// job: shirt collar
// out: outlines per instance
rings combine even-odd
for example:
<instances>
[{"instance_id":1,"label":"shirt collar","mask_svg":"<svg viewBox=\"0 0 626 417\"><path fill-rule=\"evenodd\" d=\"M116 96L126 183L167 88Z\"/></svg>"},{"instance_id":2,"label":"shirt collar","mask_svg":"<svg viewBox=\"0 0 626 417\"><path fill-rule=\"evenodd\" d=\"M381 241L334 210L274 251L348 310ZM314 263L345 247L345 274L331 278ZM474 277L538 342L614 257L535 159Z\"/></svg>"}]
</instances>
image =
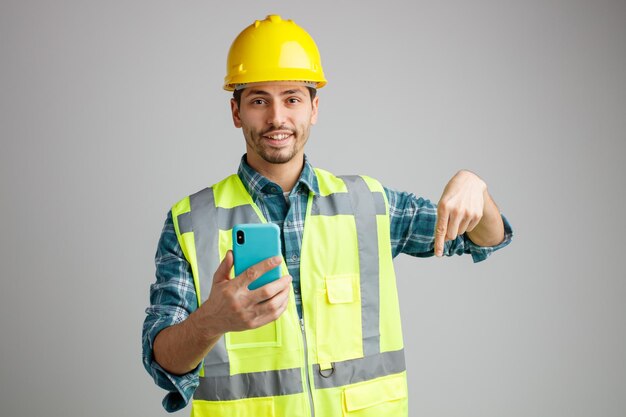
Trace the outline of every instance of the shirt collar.
<instances>
[{"instance_id":1,"label":"shirt collar","mask_svg":"<svg viewBox=\"0 0 626 417\"><path fill-rule=\"evenodd\" d=\"M241 160L238 171L238 175L247 191L252 196L253 200L268 194L281 194L283 191L279 185L271 181L254 170L247 162L245 153ZM294 187L294 190L302 189L306 192L312 192L315 194L319 194L319 188L317 178L314 170L305 154L303 168L299 178Z\"/></svg>"}]
</instances>

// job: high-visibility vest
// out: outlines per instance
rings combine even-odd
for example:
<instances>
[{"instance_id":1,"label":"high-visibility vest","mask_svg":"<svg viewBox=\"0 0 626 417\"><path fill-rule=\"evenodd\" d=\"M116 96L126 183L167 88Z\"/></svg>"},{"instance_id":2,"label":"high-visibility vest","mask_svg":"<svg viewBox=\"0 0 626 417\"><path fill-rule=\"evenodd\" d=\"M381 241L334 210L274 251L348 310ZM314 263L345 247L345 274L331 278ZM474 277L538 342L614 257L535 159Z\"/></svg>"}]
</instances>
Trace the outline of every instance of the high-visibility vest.
<instances>
[{"instance_id":1,"label":"high-visibility vest","mask_svg":"<svg viewBox=\"0 0 626 417\"><path fill-rule=\"evenodd\" d=\"M301 252L300 268L303 320L299 319L292 290L287 310L275 321L254 330L226 333L205 358L201 367L199 385L193 397L192 416L201 417L229 416L264 417L407 416L407 385L400 315L390 241L389 206L383 187L374 179L363 176L338 177L316 168L320 193L309 192ZM184 254L191 266L199 306L208 298L215 270L232 245L232 228L239 223L267 222L236 174L179 202L171 208L175 230ZM283 274L288 274L286 262L282 262Z\"/></svg>"}]
</instances>

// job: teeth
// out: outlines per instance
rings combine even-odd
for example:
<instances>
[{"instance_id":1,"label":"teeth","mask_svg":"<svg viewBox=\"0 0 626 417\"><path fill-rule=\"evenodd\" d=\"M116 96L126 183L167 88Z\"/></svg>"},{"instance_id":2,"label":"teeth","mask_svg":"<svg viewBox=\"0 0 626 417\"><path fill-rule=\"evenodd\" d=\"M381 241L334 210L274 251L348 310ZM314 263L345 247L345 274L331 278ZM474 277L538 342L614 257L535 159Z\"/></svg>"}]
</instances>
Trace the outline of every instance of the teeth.
<instances>
[{"instance_id":1,"label":"teeth","mask_svg":"<svg viewBox=\"0 0 626 417\"><path fill-rule=\"evenodd\" d=\"M268 136L270 138L274 140L283 140L290 136L289 134L280 134L276 135Z\"/></svg>"}]
</instances>

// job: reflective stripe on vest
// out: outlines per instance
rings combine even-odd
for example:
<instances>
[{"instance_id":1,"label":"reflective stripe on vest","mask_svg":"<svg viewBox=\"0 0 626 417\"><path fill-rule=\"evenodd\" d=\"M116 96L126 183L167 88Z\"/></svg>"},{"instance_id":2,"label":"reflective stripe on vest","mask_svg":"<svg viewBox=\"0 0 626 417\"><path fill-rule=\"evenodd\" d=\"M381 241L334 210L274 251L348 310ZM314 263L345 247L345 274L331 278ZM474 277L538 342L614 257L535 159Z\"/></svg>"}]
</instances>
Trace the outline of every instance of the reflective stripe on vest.
<instances>
[{"instance_id":1,"label":"reflective stripe on vest","mask_svg":"<svg viewBox=\"0 0 626 417\"><path fill-rule=\"evenodd\" d=\"M247 398L297 394L303 391L301 372L299 368L259 372L254 372L229 376L206 376L200 378L200 383L194 394L194 399L212 401L222 401L235 400Z\"/></svg>"},{"instance_id":2,"label":"reflective stripe on vest","mask_svg":"<svg viewBox=\"0 0 626 417\"><path fill-rule=\"evenodd\" d=\"M379 293L379 269L378 236L376 219L377 211L370 191L364 180L358 176L345 176L341 177L346 184L356 224L358 246L359 250L360 279L362 312L363 353L365 357L380 353L379 318L380 314ZM381 213L385 215L385 210Z\"/></svg>"},{"instance_id":3,"label":"reflective stripe on vest","mask_svg":"<svg viewBox=\"0 0 626 417\"><path fill-rule=\"evenodd\" d=\"M327 388L343 386L401 372L406 369L404 355L404 349L396 351L384 352L362 358L333 363L333 372L328 376L323 376L319 364L314 365L315 384L316 388Z\"/></svg>"},{"instance_id":4,"label":"reflective stripe on vest","mask_svg":"<svg viewBox=\"0 0 626 417\"><path fill-rule=\"evenodd\" d=\"M190 196L190 205L191 211L180 216L183 217L183 225L179 220L179 229L181 234L193 231L196 250L200 288L201 304L207 299L211 290L213 279L213 275L220 263L218 247L218 230L229 230L239 223L252 223L260 221L251 206L246 205L228 209L216 207L213 190L212 188L206 188ZM215 377L230 377L230 369L224 337L221 337L217 343L204 359L204 367L206 372Z\"/></svg>"},{"instance_id":5,"label":"reflective stripe on vest","mask_svg":"<svg viewBox=\"0 0 626 417\"><path fill-rule=\"evenodd\" d=\"M318 195L312 196L310 216L326 216L349 215L354 216L357 238L360 275L363 358L332 362L332 372L328 377L322 376L319 363L313 365L315 389L339 387L405 371L404 350L381 352L380 344L379 251L378 233L376 216L386 214L386 202L382 192L372 192L365 181L359 176L340 177L345 184L348 192L339 192L324 196ZM177 214L176 219L179 235L193 231L197 266L197 280L200 290L200 304L208 298L212 286L213 274L219 264L219 230L228 231L239 223L258 223L264 221L249 203L230 208L217 207L213 188L207 188L189 197L190 211ZM300 368L242 373L232 375L224 336L204 359L204 373L193 399L212 401L223 401L257 397L266 397L302 393L303 385Z\"/></svg>"}]
</instances>

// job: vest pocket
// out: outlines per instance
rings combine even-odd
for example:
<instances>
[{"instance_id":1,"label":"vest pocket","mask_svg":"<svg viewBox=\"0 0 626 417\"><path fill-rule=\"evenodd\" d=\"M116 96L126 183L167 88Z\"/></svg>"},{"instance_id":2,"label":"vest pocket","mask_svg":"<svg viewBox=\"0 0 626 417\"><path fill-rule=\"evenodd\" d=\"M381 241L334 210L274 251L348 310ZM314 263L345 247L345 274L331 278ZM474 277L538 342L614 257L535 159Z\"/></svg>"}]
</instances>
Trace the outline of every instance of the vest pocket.
<instances>
[{"instance_id":1,"label":"vest pocket","mask_svg":"<svg viewBox=\"0 0 626 417\"><path fill-rule=\"evenodd\" d=\"M225 335L227 350L246 348L271 347L277 347L281 346L281 338L280 325L281 321L280 319L255 329L237 332L230 332Z\"/></svg>"},{"instance_id":2,"label":"vest pocket","mask_svg":"<svg viewBox=\"0 0 626 417\"><path fill-rule=\"evenodd\" d=\"M344 389L343 394L343 417L349 417L406 416L408 412L407 389L405 373L385 377L351 386Z\"/></svg>"},{"instance_id":3,"label":"vest pocket","mask_svg":"<svg viewBox=\"0 0 626 417\"><path fill-rule=\"evenodd\" d=\"M228 401L213 401L193 400L192 407L191 417L202 417L206 416L225 417L247 417L254 416L275 417L274 402L273 398L252 398Z\"/></svg>"},{"instance_id":4,"label":"vest pocket","mask_svg":"<svg viewBox=\"0 0 626 417\"><path fill-rule=\"evenodd\" d=\"M363 357L360 289L358 283L358 274L344 274L342 275L325 276L325 290L317 294L316 305L316 342L318 363L327 363Z\"/></svg>"}]
</instances>

